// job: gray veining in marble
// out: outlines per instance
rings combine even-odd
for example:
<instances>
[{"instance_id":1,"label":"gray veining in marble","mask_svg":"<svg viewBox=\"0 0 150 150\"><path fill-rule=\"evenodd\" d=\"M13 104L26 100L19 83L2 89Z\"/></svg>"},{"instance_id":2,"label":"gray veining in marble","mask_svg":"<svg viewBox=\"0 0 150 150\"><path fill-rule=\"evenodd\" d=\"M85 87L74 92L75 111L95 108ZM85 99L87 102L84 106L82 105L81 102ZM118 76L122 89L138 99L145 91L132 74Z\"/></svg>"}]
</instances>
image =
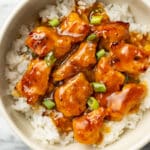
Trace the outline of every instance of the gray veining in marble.
<instances>
[{"instance_id":1,"label":"gray veining in marble","mask_svg":"<svg viewBox=\"0 0 150 150\"><path fill-rule=\"evenodd\" d=\"M0 150L29 150L29 149L21 140L10 128L6 121L4 119L0 113ZM22 0L0 0L0 28L1 28L4 22L12 11L16 5L17 4ZM141 150L150 150L150 144L148 145Z\"/></svg>"}]
</instances>

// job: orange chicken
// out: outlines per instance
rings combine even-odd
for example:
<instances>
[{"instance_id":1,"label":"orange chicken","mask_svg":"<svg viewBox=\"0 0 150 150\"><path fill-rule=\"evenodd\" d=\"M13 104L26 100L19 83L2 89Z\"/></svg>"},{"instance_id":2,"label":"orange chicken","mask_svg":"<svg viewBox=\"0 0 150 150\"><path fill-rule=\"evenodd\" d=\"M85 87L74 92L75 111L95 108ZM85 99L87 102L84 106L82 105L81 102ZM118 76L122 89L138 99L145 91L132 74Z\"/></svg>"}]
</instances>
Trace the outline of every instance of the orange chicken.
<instances>
[{"instance_id":1,"label":"orange chicken","mask_svg":"<svg viewBox=\"0 0 150 150\"><path fill-rule=\"evenodd\" d=\"M78 50L73 54L61 65L54 71L53 76L54 81L60 81L72 76L77 73L88 67L89 67L95 64L96 63L96 59L95 55L96 51L96 45L97 45L96 43L88 42L82 42Z\"/></svg>"},{"instance_id":2,"label":"orange chicken","mask_svg":"<svg viewBox=\"0 0 150 150\"><path fill-rule=\"evenodd\" d=\"M103 108L99 108L99 109L93 111L78 118L73 119L73 126L74 136L75 140L76 140L81 143L86 144L97 144L101 142L102 138L102 134L100 130L103 124L103 120L106 114L104 109Z\"/></svg>"},{"instance_id":3,"label":"orange chicken","mask_svg":"<svg viewBox=\"0 0 150 150\"><path fill-rule=\"evenodd\" d=\"M84 39L87 35L89 31L90 30L89 25L87 21L83 20L84 19L80 17L78 13L74 12L70 13L68 17L65 18L61 25L59 31L60 29L59 34L64 35L70 36L72 39L74 44L75 43L79 42L83 40L84 40Z\"/></svg>"},{"instance_id":4,"label":"orange chicken","mask_svg":"<svg viewBox=\"0 0 150 150\"><path fill-rule=\"evenodd\" d=\"M123 74L119 72L114 70L110 65L110 59L108 57L104 57L100 59L97 65L94 70L94 77L96 82L100 82L105 84L107 87L107 92L110 92L120 90L120 87L124 84L125 78Z\"/></svg>"},{"instance_id":5,"label":"orange chicken","mask_svg":"<svg viewBox=\"0 0 150 150\"><path fill-rule=\"evenodd\" d=\"M31 32L26 40L26 45L36 54L41 57L43 57L47 55L50 51L53 51L56 58L59 58L63 56L69 51L70 51L71 47L71 38L70 38L66 36L62 36L58 35L56 31L54 29L42 26L36 28Z\"/></svg>"},{"instance_id":6,"label":"orange chicken","mask_svg":"<svg viewBox=\"0 0 150 150\"><path fill-rule=\"evenodd\" d=\"M144 50L140 49L135 46L130 44L120 43L120 44L113 48L110 54L111 54L111 63L113 68L118 71L123 72L124 72L135 75L145 71L148 67L149 59L148 55L144 53Z\"/></svg>"},{"instance_id":7,"label":"orange chicken","mask_svg":"<svg viewBox=\"0 0 150 150\"><path fill-rule=\"evenodd\" d=\"M34 61L33 59L29 65L27 70L23 76L23 78L18 82L16 86L16 90L18 91L20 95L27 98L27 102L30 104L35 104L39 98L39 97L44 95L45 94L47 89L48 89L48 82L51 69L51 67L48 67L45 61L44 60L36 59Z\"/></svg>"},{"instance_id":8,"label":"orange chicken","mask_svg":"<svg viewBox=\"0 0 150 150\"><path fill-rule=\"evenodd\" d=\"M58 111L62 112L66 117L70 117L77 116L82 114L86 108L86 103L88 98L92 93L92 88L90 84L86 79L84 75L85 74L80 73L75 76L67 81L66 82L66 83L61 86L57 88L56 89L54 96L54 97Z\"/></svg>"},{"instance_id":9,"label":"orange chicken","mask_svg":"<svg viewBox=\"0 0 150 150\"><path fill-rule=\"evenodd\" d=\"M113 92L114 93L100 94L96 94L96 97L101 105L103 107L107 108L108 114L108 119L114 120L116 121L120 120L133 109L141 103L141 102L144 98L146 94L146 86L144 84L140 84L130 83L131 84L126 84L121 91Z\"/></svg>"},{"instance_id":10,"label":"orange chicken","mask_svg":"<svg viewBox=\"0 0 150 150\"><path fill-rule=\"evenodd\" d=\"M129 25L128 23L120 22L109 22L111 23L101 25L99 26L94 26L92 30L99 36L101 40L100 41L100 45L101 47L106 49L109 50L114 46L112 45L117 45L118 43L122 41L126 41L129 40Z\"/></svg>"}]
</instances>

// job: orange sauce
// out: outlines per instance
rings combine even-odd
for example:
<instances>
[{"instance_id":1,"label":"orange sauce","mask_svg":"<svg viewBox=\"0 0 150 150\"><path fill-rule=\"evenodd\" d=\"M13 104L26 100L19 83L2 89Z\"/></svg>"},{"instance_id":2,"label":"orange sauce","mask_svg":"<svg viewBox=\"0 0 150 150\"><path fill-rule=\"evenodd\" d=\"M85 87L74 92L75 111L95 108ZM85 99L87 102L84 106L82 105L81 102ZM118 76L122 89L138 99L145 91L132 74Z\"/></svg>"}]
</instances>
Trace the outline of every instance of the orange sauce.
<instances>
[{"instance_id":1,"label":"orange sauce","mask_svg":"<svg viewBox=\"0 0 150 150\"><path fill-rule=\"evenodd\" d=\"M106 124L108 123L104 123L101 129L101 130L103 133L107 133L107 134L111 132L111 127Z\"/></svg>"}]
</instances>

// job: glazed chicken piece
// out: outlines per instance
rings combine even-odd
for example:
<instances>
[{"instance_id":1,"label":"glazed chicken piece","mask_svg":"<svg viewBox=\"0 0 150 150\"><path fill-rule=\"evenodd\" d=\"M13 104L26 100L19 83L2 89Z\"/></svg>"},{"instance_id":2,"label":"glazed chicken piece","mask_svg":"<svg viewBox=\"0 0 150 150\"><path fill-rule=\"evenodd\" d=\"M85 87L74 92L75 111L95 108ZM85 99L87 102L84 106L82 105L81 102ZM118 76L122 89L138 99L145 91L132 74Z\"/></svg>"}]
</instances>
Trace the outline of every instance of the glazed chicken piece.
<instances>
[{"instance_id":1,"label":"glazed chicken piece","mask_svg":"<svg viewBox=\"0 0 150 150\"><path fill-rule=\"evenodd\" d=\"M59 117L58 112L51 111L50 116L51 118L55 124L57 128L60 133L67 133L71 131L72 131L72 118L69 118L62 115L63 116L60 115Z\"/></svg>"},{"instance_id":2,"label":"glazed chicken piece","mask_svg":"<svg viewBox=\"0 0 150 150\"><path fill-rule=\"evenodd\" d=\"M66 36L62 36L58 35L56 31L54 29L42 26L35 28L29 35L26 40L26 45L36 54L41 57L43 57L47 55L50 51L53 51L56 58L59 58L63 56L69 51L70 51L71 47L71 38Z\"/></svg>"},{"instance_id":3,"label":"glazed chicken piece","mask_svg":"<svg viewBox=\"0 0 150 150\"><path fill-rule=\"evenodd\" d=\"M92 93L92 88L90 84L86 79L84 75L85 74L80 73L75 76L67 81L66 82L66 83L61 86L57 88L54 94L54 98L56 103L57 110L63 113L66 117L70 117L77 116L83 113L86 108L86 102L88 98Z\"/></svg>"},{"instance_id":4,"label":"glazed chicken piece","mask_svg":"<svg viewBox=\"0 0 150 150\"><path fill-rule=\"evenodd\" d=\"M56 119L55 118L54 122L60 133L67 133L71 131L72 131L72 119L64 117Z\"/></svg>"},{"instance_id":5,"label":"glazed chicken piece","mask_svg":"<svg viewBox=\"0 0 150 150\"><path fill-rule=\"evenodd\" d=\"M105 84L107 88L107 92L111 92L120 90L120 87L124 84L125 78L125 76L121 73L117 71L116 71L111 67L110 62L110 58L108 57L104 57L100 59L97 65L94 70L94 77L96 82L100 82Z\"/></svg>"},{"instance_id":6,"label":"glazed chicken piece","mask_svg":"<svg viewBox=\"0 0 150 150\"><path fill-rule=\"evenodd\" d=\"M103 49L104 48L108 50L112 50L110 49L114 46L112 45L116 45L121 41L125 41L129 40L129 25L128 23L120 22L110 22L112 23L105 24L98 26L96 26L92 27L92 31L93 31L101 38L100 45Z\"/></svg>"},{"instance_id":7,"label":"glazed chicken piece","mask_svg":"<svg viewBox=\"0 0 150 150\"><path fill-rule=\"evenodd\" d=\"M54 81L60 81L72 76L86 68L91 66L95 64L96 62L96 56L95 58L96 48L97 44L96 43L88 42L82 42L78 50L73 54L61 65L60 66L59 68L54 71L53 76Z\"/></svg>"},{"instance_id":8,"label":"glazed chicken piece","mask_svg":"<svg viewBox=\"0 0 150 150\"><path fill-rule=\"evenodd\" d=\"M66 35L71 37L73 41L73 43L76 43L84 40L84 39L87 35L90 29L87 21L83 20L84 19L80 17L78 13L75 12L71 12L73 13L70 13L68 17L64 19L64 20L61 25L59 31L60 29L59 34L64 35Z\"/></svg>"},{"instance_id":9,"label":"glazed chicken piece","mask_svg":"<svg viewBox=\"0 0 150 150\"><path fill-rule=\"evenodd\" d=\"M112 93L110 95L109 93L105 94L96 94L96 97L99 102L100 102L101 106L107 108L108 112L109 112L108 119L114 120L115 121L119 121L127 114L133 109L137 106L139 106L139 105L146 95L146 86L144 84L140 84L130 83L131 84L126 84L121 91Z\"/></svg>"},{"instance_id":10,"label":"glazed chicken piece","mask_svg":"<svg viewBox=\"0 0 150 150\"><path fill-rule=\"evenodd\" d=\"M143 51L145 50L140 49L135 46L130 44L120 43L120 44L112 49L111 54L112 59L111 61L112 67L116 70L121 72L125 72L130 74L137 75L142 72L146 71L147 67L148 69L149 60L149 56Z\"/></svg>"},{"instance_id":11,"label":"glazed chicken piece","mask_svg":"<svg viewBox=\"0 0 150 150\"><path fill-rule=\"evenodd\" d=\"M47 89L48 89L48 84L49 76L51 71L51 67L48 67L45 61L44 60L36 59L34 60L32 60L28 67L28 68L23 77L17 84L16 86L16 90L18 91L20 95L27 98L27 102L30 104L35 104L39 98L39 97L44 95L45 94Z\"/></svg>"},{"instance_id":12,"label":"glazed chicken piece","mask_svg":"<svg viewBox=\"0 0 150 150\"><path fill-rule=\"evenodd\" d=\"M99 108L99 109L93 111L89 113L78 118L73 119L73 126L74 136L75 140L76 140L81 143L86 144L97 144L101 142L102 138L102 134L100 130L103 124L103 120L106 114L103 108Z\"/></svg>"}]
</instances>

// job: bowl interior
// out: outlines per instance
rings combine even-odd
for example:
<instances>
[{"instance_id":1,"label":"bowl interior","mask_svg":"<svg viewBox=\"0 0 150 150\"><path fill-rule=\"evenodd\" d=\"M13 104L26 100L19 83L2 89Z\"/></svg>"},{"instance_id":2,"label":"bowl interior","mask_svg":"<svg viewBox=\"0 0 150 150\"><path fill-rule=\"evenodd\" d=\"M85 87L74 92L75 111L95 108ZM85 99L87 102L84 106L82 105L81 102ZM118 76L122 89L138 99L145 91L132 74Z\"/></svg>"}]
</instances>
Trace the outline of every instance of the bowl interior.
<instances>
[{"instance_id":1,"label":"bowl interior","mask_svg":"<svg viewBox=\"0 0 150 150\"><path fill-rule=\"evenodd\" d=\"M11 17L7 22L2 32L3 32L2 36L0 39L0 98L1 96L0 106L8 122L13 128L30 147L37 150L44 150L51 149L56 150L60 149L60 146L58 145L53 146L40 143L40 142L32 138L33 130L33 129L29 123L24 117L24 116L19 113L14 111L11 107L12 101L13 103L12 97L6 95L6 91L8 87L8 85L6 81L4 76L5 64L5 58L6 54L9 50L11 47L12 41L17 38L18 28L23 24L27 24L34 21L35 20L37 16L39 11L47 5L45 4L49 4L56 1L44 0L41 1L37 0L24 0L21 4L11 16ZM129 131L118 141L105 148L105 149L109 150L132 149L136 149L142 146L150 140L149 130L150 124L150 120L149 118L150 112L146 112L142 120L139 124L135 130ZM137 0L125 0L127 1L119 0L105 0L105 2L109 3L127 3L129 4L137 22L144 24L150 24L149 13L150 15L150 8L143 2L145 1ZM61 146L61 150L84 150L93 149L90 147L79 144L70 144L72 145L64 146L66 147Z\"/></svg>"}]
</instances>

